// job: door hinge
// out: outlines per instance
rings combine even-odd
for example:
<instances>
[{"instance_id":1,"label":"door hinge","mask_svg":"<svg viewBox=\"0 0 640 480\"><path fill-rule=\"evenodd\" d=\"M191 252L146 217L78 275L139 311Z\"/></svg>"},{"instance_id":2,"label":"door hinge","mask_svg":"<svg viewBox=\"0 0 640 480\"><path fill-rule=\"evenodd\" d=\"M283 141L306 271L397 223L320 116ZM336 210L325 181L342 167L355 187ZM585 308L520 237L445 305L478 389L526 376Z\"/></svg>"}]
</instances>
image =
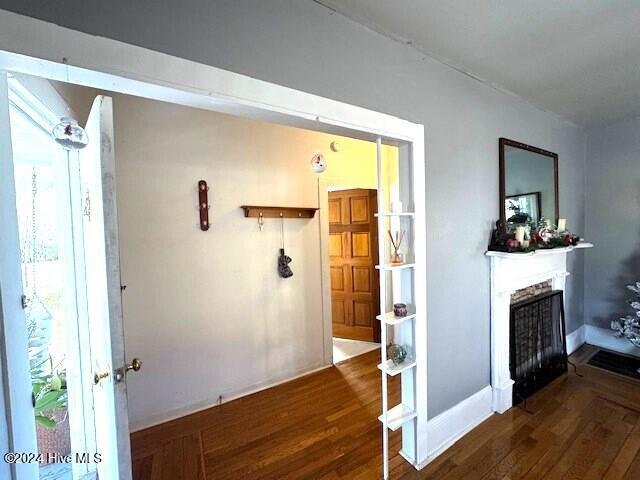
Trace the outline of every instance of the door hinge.
<instances>
[{"instance_id":1,"label":"door hinge","mask_svg":"<svg viewBox=\"0 0 640 480\"><path fill-rule=\"evenodd\" d=\"M30 301L28 297L27 296L23 294L22 296L21 294L21 306L24 311L29 305Z\"/></svg>"}]
</instances>

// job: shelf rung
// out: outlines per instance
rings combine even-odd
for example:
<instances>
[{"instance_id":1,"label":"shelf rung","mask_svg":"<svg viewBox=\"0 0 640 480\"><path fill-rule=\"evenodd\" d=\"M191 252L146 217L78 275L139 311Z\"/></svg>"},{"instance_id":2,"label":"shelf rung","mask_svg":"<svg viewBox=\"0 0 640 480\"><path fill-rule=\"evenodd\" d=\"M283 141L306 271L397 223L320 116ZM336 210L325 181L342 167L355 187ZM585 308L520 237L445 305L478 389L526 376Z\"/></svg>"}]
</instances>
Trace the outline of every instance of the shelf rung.
<instances>
[{"instance_id":1,"label":"shelf rung","mask_svg":"<svg viewBox=\"0 0 640 480\"><path fill-rule=\"evenodd\" d=\"M393 311L380 315L376 316L377 319L387 325L397 325L406 321L412 319L416 317L415 311L409 310L408 315L399 317L395 315Z\"/></svg>"},{"instance_id":2,"label":"shelf rung","mask_svg":"<svg viewBox=\"0 0 640 480\"><path fill-rule=\"evenodd\" d=\"M384 364L382 363L377 366L382 372L390 376L395 376L406 370L407 370L416 366L416 361L412 358L407 358L402 364L396 365L393 364L392 360L387 360Z\"/></svg>"},{"instance_id":3,"label":"shelf rung","mask_svg":"<svg viewBox=\"0 0 640 480\"><path fill-rule=\"evenodd\" d=\"M412 212L382 212L384 213L379 213L373 214L377 217L413 217L416 215Z\"/></svg>"},{"instance_id":4,"label":"shelf rung","mask_svg":"<svg viewBox=\"0 0 640 480\"><path fill-rule=\"evenodd\" d=\"M376 265L375 268L379 270L390 271L406 269L415 267L415 263L403 263L405 264L400 264L396 265L392 264L384 264Z\"/></svg>"},{"instance_id":5,"label":"shelf rung","mask_svg":"<svg viewBox=\"0 0 640 480\"><path fill-rule=\"evenodd\" d=\"M411 408L403 404L400 404L387 411L387 422L386 426L393 431L395 431L399 428L405 423L417 417L417 412ZM384 414L378 417L379 421L384 424Z\"/></svg>"}]
</instances>

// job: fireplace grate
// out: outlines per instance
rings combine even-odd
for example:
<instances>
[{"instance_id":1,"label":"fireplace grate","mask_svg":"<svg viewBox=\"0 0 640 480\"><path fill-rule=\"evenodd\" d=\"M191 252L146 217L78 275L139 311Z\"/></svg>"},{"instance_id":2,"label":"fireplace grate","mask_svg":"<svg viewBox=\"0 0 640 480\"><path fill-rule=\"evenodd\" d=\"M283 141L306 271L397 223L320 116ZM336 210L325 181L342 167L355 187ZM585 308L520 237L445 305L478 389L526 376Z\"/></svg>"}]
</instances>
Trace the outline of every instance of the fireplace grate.
<instances>
[{"instance_id":1,"label":"fireplace grate","mask_svg":"<svg viewBox=\"0 0 640 480\"><path fill-rule=\"evenodd\" d=\"M567 361L563 297L563 291L551 291L511 305L510 312L510 362L511 376L514 381L513 394L513 403L517 404L524 400L559 376L567 371Z\"/></svg>"}]
</instances>

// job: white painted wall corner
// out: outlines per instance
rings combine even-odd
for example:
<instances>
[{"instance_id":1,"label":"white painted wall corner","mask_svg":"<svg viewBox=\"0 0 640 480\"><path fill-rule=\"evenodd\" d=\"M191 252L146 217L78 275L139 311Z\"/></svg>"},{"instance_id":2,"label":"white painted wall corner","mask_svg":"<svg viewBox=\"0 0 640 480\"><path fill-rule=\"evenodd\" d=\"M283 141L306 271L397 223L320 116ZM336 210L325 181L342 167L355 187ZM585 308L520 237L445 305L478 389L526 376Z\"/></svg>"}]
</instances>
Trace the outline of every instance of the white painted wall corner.
<instances>
[{"instance_id":1,"label":"white painted wall corner","mask_svg":"<svg viewBox=\"0 0 640 480\"><path fill-rule=\"evenodd\" d=\"M570 355L580 348L584 344L586 340L586 326L582 325L571 333L566 336L566 340L567 354Z\"/></svg>"}]
</instances>

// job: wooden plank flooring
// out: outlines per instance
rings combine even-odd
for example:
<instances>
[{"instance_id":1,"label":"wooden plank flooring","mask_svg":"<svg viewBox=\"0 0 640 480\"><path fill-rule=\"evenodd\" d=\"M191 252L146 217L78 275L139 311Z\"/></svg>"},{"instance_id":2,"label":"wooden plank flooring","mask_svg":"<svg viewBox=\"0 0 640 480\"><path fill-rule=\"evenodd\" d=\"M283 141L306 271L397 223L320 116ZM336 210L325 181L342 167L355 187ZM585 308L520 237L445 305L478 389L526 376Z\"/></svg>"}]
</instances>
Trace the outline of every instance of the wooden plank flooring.
<instances>
[{"instance_id":1,"label":"wooden plank flooring","mask_svg":"<svg viewBox=\"0 0 640 480\"><path fill-rule=\"evenodd\" d=\"M377 419L380 411L380 375L376 367L379 352L371 352L326 370L132 435L132 451L135 480L290 479L381 479L381 427ZM551 479L640 479L640 383L584 364L596 350L586 345L573 357L584 377L569 373L536 394L527 404L531 414L517 407L502 415L494 415L464 437L419 473L396 454L391 458L391 479L423 479L524 479L528 480ZM392 454L399 449L401 432L390 432ZM398 379L393 379L390 388L392 403L398 402Z\"/></svg>"}]
</instances>

